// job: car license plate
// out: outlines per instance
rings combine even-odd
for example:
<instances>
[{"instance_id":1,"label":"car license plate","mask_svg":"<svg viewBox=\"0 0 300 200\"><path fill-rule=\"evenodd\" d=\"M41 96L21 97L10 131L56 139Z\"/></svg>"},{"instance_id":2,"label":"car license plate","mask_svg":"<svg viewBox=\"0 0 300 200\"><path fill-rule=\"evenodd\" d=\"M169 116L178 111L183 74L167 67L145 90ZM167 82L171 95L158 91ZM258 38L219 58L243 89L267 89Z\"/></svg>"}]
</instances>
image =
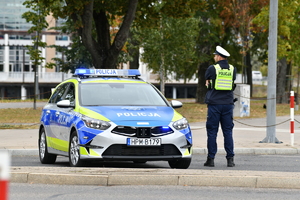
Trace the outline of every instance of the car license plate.
<instances>
[{"instance_id":1,"label":"car license plate","mask_svg":"<svg viewBox=\"0 0 300 200\"><path fill-rule=\"evenodd\" d=\"M161 138L127 138L127 145L130 146L160 146L161 144Z\"/></svg>"}]
</instances>

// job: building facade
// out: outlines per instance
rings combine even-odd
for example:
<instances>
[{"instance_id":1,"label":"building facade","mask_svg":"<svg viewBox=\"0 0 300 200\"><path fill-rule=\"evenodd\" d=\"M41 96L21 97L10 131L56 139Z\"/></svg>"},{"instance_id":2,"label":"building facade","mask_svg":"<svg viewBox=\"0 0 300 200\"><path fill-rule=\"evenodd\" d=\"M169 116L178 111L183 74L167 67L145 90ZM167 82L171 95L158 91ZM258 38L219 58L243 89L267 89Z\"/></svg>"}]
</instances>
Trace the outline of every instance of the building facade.
<instances>
[{"instance_id":1,"label":"building facade","mask_svg":"<svg viewBox=\"0 0 300 200\"><path fill-rule=\"evenodd\" d=\"M27 46L32 46L35 34L30 35L27 31L32 25L26 22L26 20L22 18L22 14L29 10L22 5L25 0L0 0L0 99L21 99L34 98L34 93L35 67L28 53ZM53 48L44 48L46 49L41 49L42 55L45 59L44 63L40 66L37 66L37 70L36 77L38 81L37 93L39 98L48 98L51 93L51 88L55 87L61 81L71 76L72 75L60 72L59 68L49 69L44 67L46 62L50 62L52 58L62 55ZM53 45L68 46L70 41L68 36L63 36L52 30L53 31L44 30L41 36L43 42L47 42L47 45ZM55 19L48 15L47 19L50 28L56 25Z\"/></svg>"}]
</instances>

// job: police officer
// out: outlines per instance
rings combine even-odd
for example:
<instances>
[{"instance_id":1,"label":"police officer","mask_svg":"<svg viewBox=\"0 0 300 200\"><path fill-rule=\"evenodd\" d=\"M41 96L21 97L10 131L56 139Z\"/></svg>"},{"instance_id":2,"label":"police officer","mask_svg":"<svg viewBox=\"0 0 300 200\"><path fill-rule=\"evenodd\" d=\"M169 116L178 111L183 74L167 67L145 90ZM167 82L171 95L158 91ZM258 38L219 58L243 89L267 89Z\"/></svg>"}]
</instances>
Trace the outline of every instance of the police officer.
<instances>
[{"instance_id":1,"label":"police officer","mask_svg":"<svg viewBox=\"0 0 300 200\"><path fill-rule=\"evenodd\" d=\"M206 124L207 136L207 143L208 153L207 160L203 166L214 167L214 159L217 152L217 135L220 123L224 138L224 147L226 152L227 164L228 167L235 167L234 158L234 144L232 135L233 125L234 127L233 120L234 96L233 95L234 85L234 81L236 78L236 68L229 64L228 63L227 59L230 55L225 49L218 45L214 54L214 59L216 64L209 66L205 73L206 85L208 89L207 94L206 92L205 102L208 106L207 120Z\"/></svg>"}]
</instances>

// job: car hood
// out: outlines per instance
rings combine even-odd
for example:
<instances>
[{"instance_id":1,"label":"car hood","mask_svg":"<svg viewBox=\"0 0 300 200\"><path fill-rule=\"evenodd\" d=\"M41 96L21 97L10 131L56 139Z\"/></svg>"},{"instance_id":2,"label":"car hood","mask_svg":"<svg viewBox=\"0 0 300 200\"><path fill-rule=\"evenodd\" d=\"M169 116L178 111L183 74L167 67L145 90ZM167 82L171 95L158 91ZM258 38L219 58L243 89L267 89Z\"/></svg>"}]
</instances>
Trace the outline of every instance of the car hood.
<instances>
[{"instance_id":1,"label":"car hood","mask_svg":"<svg viewBox=\"0 0 300 200\"><path fill-rule=\"evenodd\" d=\"M119 106L89 106L84 108L86 108L98 113L105 117L114 123L118 125L131 126L168 126L173 119L175 112L172 107L162 106Z\"/></svg>"}]
</instances>

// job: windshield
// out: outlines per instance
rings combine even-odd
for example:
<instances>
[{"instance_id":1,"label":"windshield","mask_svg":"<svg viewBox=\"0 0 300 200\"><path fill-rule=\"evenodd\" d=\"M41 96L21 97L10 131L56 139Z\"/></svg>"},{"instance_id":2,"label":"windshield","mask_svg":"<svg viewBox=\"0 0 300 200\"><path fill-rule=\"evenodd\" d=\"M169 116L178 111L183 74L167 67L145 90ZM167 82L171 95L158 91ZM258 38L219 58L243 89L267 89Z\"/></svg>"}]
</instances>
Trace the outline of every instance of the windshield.
<instances>
[{"instance_id":1,"label":"windshield","mask_svg":"<svg viewBox=\"0 0 300 200\"><path fill-rule=\"evenodd\" d=\"M160 95L151 85L143 83L86 83L80 85L80 97L81 105L86 106L102 106L100 105L109 106L165 106L167 105L163 98Z\"/></svg>"}]
</instances>

